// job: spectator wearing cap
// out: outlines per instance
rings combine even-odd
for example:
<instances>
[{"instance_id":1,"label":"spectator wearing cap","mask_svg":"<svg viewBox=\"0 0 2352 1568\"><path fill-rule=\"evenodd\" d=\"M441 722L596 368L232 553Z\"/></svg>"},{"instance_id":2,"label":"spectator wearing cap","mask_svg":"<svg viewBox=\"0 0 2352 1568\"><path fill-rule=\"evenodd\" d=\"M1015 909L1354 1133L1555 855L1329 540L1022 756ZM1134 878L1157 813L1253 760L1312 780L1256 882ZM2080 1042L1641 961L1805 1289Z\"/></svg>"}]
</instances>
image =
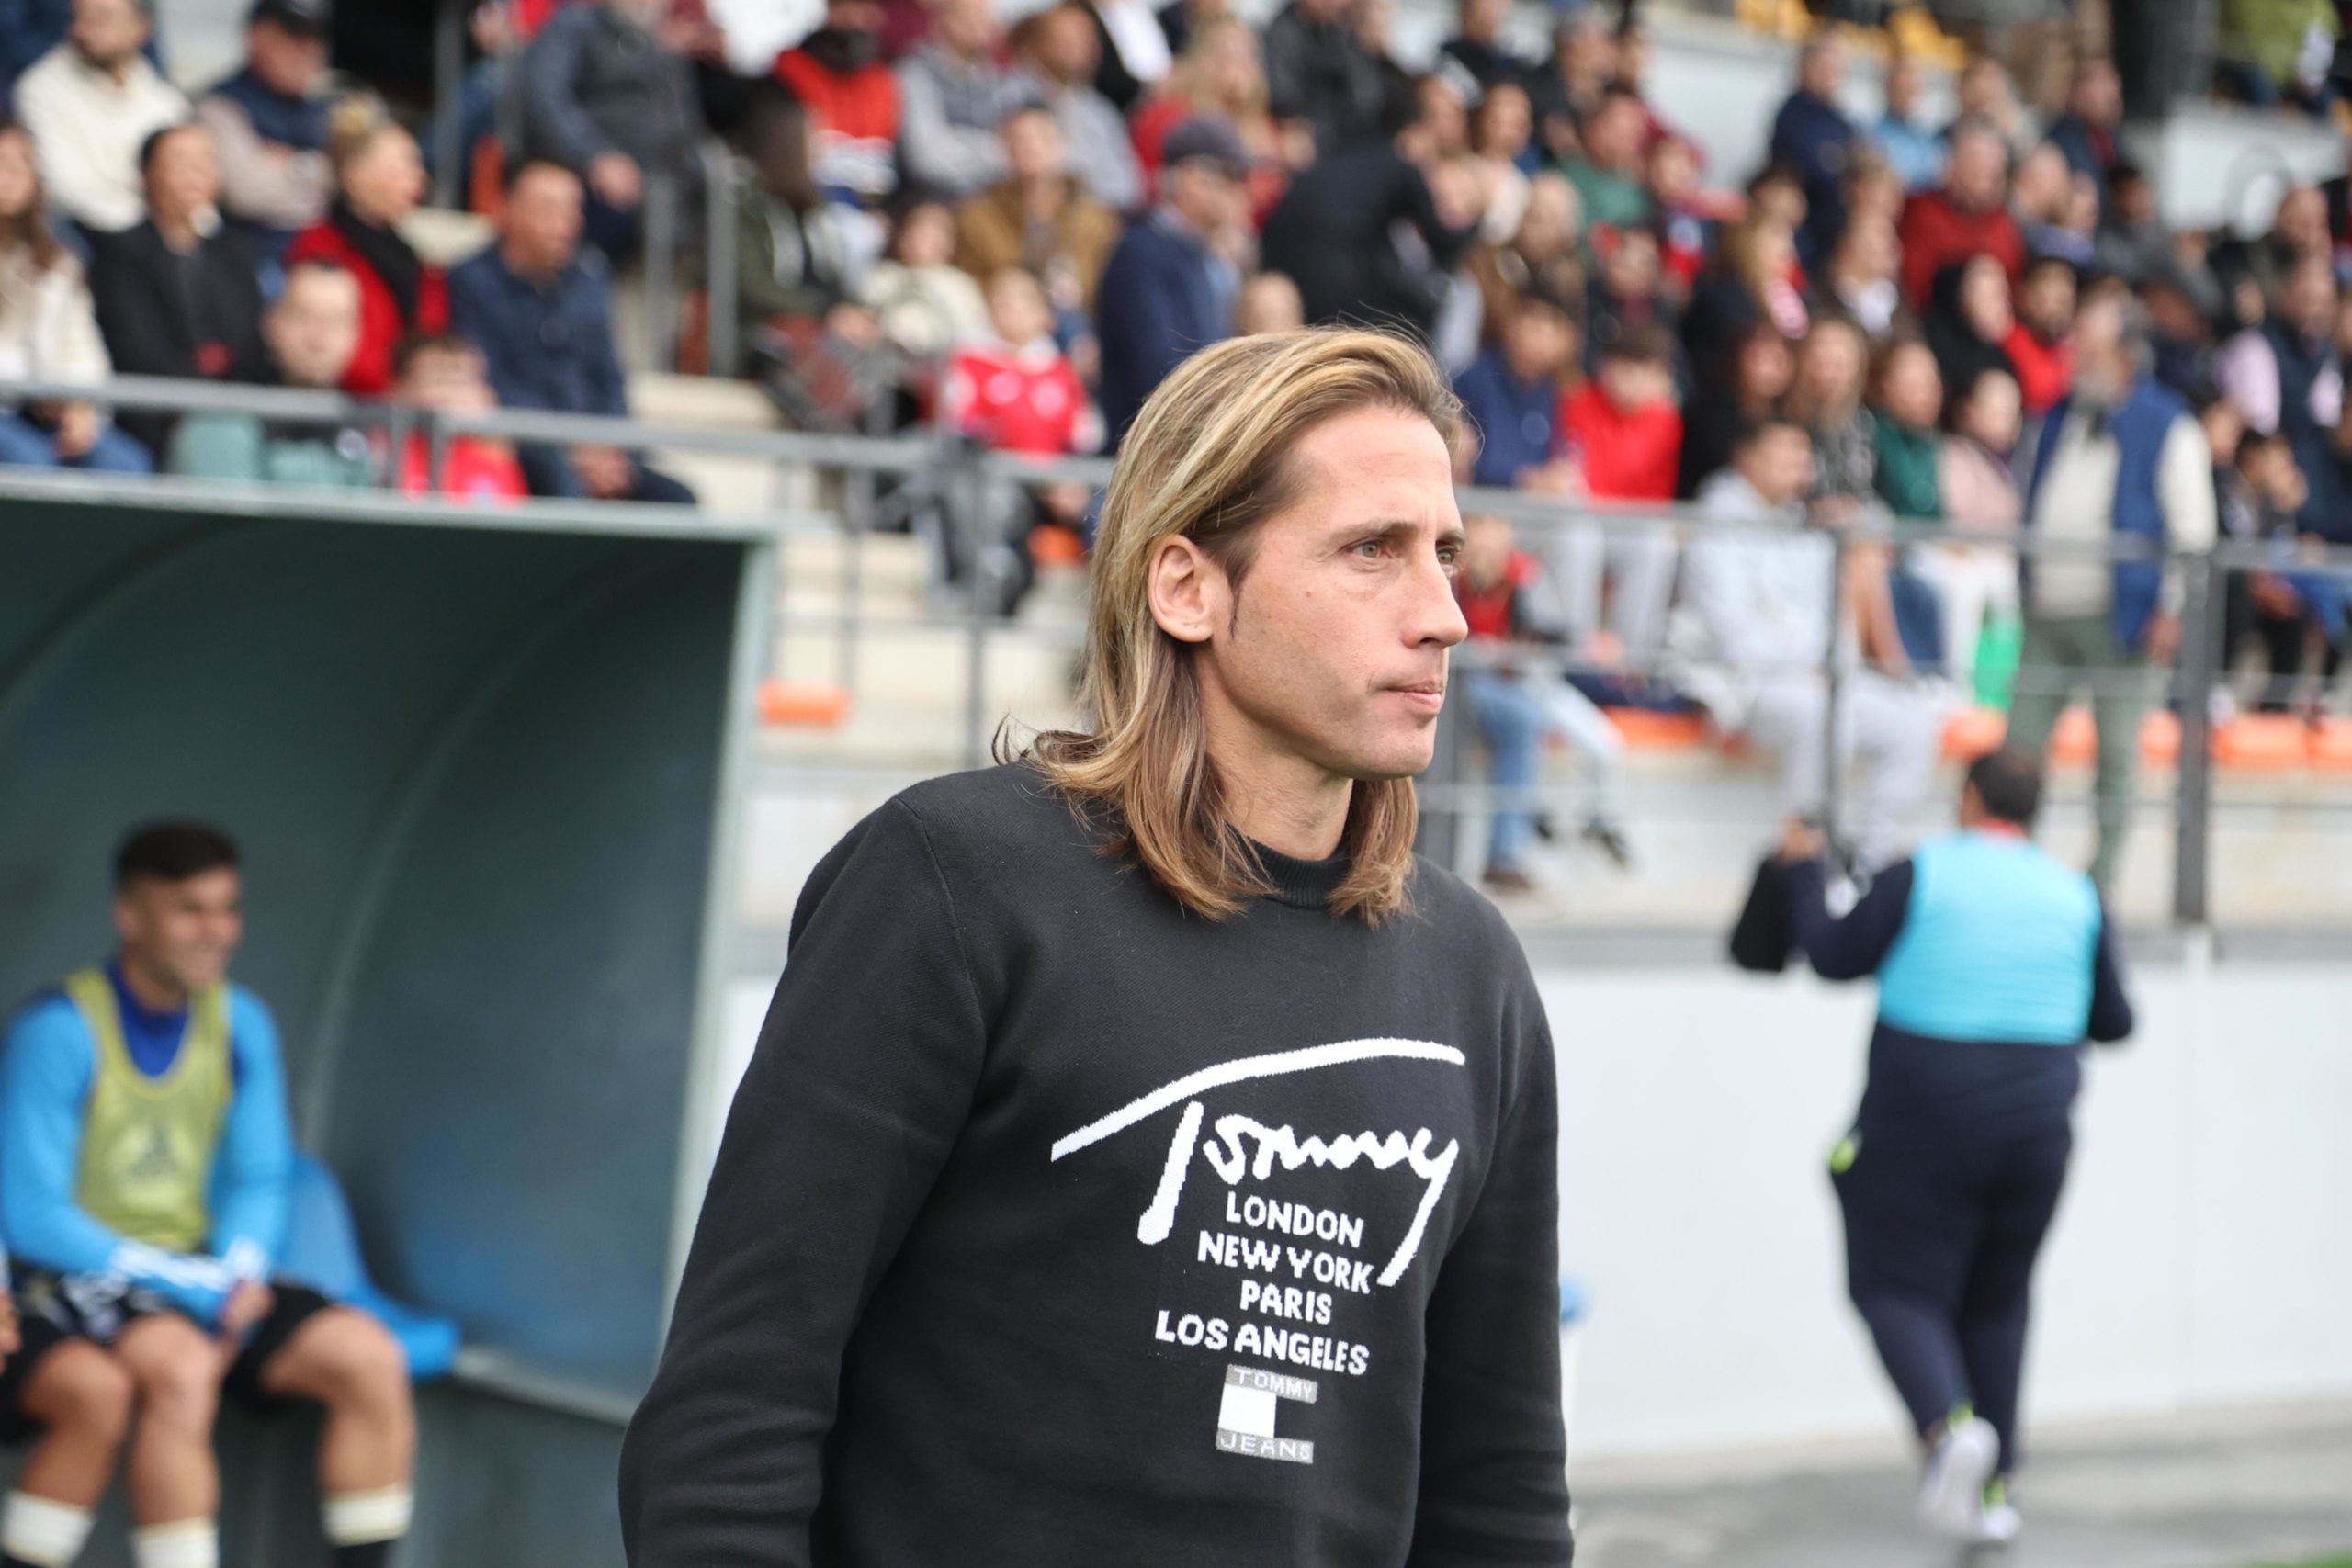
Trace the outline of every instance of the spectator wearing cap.
<instances>
[{"instance_id":1,"label":"spectator wearing cap","mask_svg":"<svg viewBox=\"0 0 2352 1568\"><path fill-rule=\"evenodd\" d=\"M2029 532L2054 542L2136 539L2153 551L2197 553L2211 549L2218 528L2209 442L2185 404L2143 372L2129 301L2098 296L2080 311L2074 392L2044 419L2028 464L2023 522ZM2074 688L2086 686L2098 740L2095 779L2098 836L2091 874L2102 890L2112 887L2131 816L2142 721L2158 686L2149 664L2167 666L2178 646L2183 582L2173 562L2164 558L2103 559L2097 554L2062 550L2038 555L2025 581L2025 624L2019 667L2038 677L2030 684L2021 678L2010 718L2008 746L2040 757Z\"/></svg>"},{"instance_id":2,"label":"spectator wearing cap","mask_svg":"<svg viewBox=\"0 0 2352 1568\"><path fill-rule=\"evenodd\" d=\"M997 64L994 55L1001 31L989 0L937 0L931 37L897 66L902 112L899 152L907 179L915 186L959 199L1002 179L1005 170L1001 129L1007 115L1024 100L1024 89Z\"/></svg>"},{"instance_id":3,"label":"spectator wearing cap","mask_svg":"<svg viewBox=\"0 0 2352 1568\"><path fill-rule=\"evenodd\" d=\"M1194 117L1215 117L1230 125L1251 157L1248 185L1250 226L1255 230L1281 198L1292 166L1312 161L1311 135L1295 125L1286 131L1271 115L1259 35L1248 23L1232 17L1204 17L1190 32L1190 40L1164 85L1136 109L1130 131L1148 186L1156 186L1163 157L1162 143L1169 131Z\"/></svg>"},{"instance_id":4,"label":"spectator wearing cap","mask_svg":"<svg viewBox=\"0 0 2352 1568\"><path fill-rule=\"evenodd\" d=\"M33 135L44 184L61 212L92 233L115 233L138 224L144 209L138 159L141 146L153 132L187 118L190 107L181 92L165 81L142 53L153 34L148 0L75 0L68 36L27 70L16 85L18 118Z\"/></svg>"},{"instance_id":5,"label":"spectator wearing cap","mask_svg":"<svg viewBox=\"0 0 2352 1568\"><path fill-rule=\"evenodd\" d=\"M665 0L595 0L560 7L515 59L507 80L508 119L517 127L511 154L520 161L541 159L563 164L581 177L588 197L585 220L588 239L609 258L620 259L636 250L648 180L666 177L690 196L699 180L694 143L700 131L691 67L661 33Z\"/></svg>"},{"instance_id":6,"label":"spectator wearing cap","mask_svg":"<svg viewBox=\"0 0 2352 1568\"><path fill-rule=\"evenodd\" d=\"M1945 181L1938 188L1914 195L1905 205L1902 225L1904 297L1916 307L1924 306L1935 277L1951 264L1980 253L1993 255L2014 280L2021 272L2026 252L2018 225L2007 206L2008 152L1998 132L1989 122L1965 118L1953 127Z\"/></svg>"},{"instance_id":7,"label":"spectator wearing cap","mask_svg":"<svg viewBox=\"0 0 2352 1568\"><path fill-rule=\"evenodd\" d=\"M1080 0L1064 0L1025 20L1014 35L1017 57L1016 89L1023 97L1044 106L1059 128L1069 169L1092 198L1114 213L1135 209L1143 200L1143 182L1135 141L1122 114L1093 85L1101 45L1090 14Z\"/></svg>"},{"instance_id":8,"label":"spectator wearing cap","mask_svg":"<svg viewBox=\"0 0 2352 1568\"><path fill-rule=\"evenodd\" d=\"M446 284L441 269L424 263L398 230L424 198L426 175L414 140L371 95L356 94L338 101L331 114L328 150L337 188L325 217L296 237L287 250L288 262L325 261L345 269L357 280L362 295L361 337L346 367L343 389L359 396L379 396L392 386L394 350L408 334L446 331L448 314Z\"/></svg>"},{"instance_id":9,"label":"spectator wearing cap","mask_svg":"<svg viewBox=\"0 0 2352 1568\"><path fill-rule=\"evenodd\" d=\"M1295 178L1261 233L1263 265L1292 276L1300 288L1310 323L1343 321L1399 322L1426 337L1433 331L1452 269L1477 238L1476 209L1441 210L1423 161L1435 164L1424 144L1428 130L1417 117L1396 129L1390 140L1323 156ZM1401 227L1417 236L1426 261L1407 263L1394 237Z\"/></svg>"},{"instance_id":10,"label":"spectator wearing cap","mask_svg":"<svg viewBox=\"0 0 2352 1568\"><path fill-rule=\"evenodd\" d=\"M334 187L334 170L327 155L326 13L322 0L258 0L247 15L245 62L198 99L195 114L211 131L222 165L221 213L252 241L257 254L277 255L294 234L324 218Z\"/></svg>"},{"instance_id":11,"label":"spectator wearing cap","mask_svg":"<svg viewBox=\"0 0 2352 1568\"><path fill-rule=\"evenodd\" d=\"M175 474L221 480L346 488L365 488L375 480L378 457L368 430L354 425L322 425L314 422L268 421L245 413L209 411L184 418L168 443L167 468ZM263 321L269 358L262 383L309 391L334 391L342 380L361 335L361 288L352 274L331 263L310 261L290 264L281 292Z\"/></svg>"},{"instance_id":12,"label":"spectator wearing cap","mask_svg":"<svg viewBox=\"0 0 2352 1568\"><path fill-rule=\"evenodd\" d=\"M1264 28L1264 62L1271 110L1279 121L1302 123L1311 134L1316 156L1321 158L1380 139L1384 86L1381 62L1365 46L1351 18L1349 0L1290 0Z\"/></svg>"},{"instance_id":13,"label":"spectator wearing cap","mask_svg":"<svg viewBox=\"0 0 2352 1568\"><path fill-rule=\"evenodd\" d=\"M897 77L881 57L882 6L874 0L827 0L823 25L775 61L775 76L809 112L816 177L831 199L853 204L880 201L897 188L896 141L901 116Z\"/></svg>"},{"instance_id":14,"label":"spectator wearing cap","mask_svg":"<svg viewBox=\"0 0 2352 1568\"><path fill-rule=\"evenodd\" d=\"M956 261L983 285L1007 268L1025 270L1044 281L1059 314L1088 308L1122 228L1116 211L1091 197L1080 180L1067 168L1064 140L1056 118L1041 104L1019 107L1006 118L1002 132L1008 177L964 201L957 209Z\"/></svg>"},{"instance_id":15,"label":"spectator wearing cap","mask_svg":"<svg viewBox=\"0 0 2352 1568\"><path fill-rule=\"evenodd\" d=\"M1098 399L1112 441L1121 438L1152 391L1179 363L1197 349L1230 335L1231 303L1238 285L1234 268L1216 249L1216 239L1240 221L1246 155L1231 128L1219 120L1200 118L1182 124L1166 137L1157 205L1129 223L1106 265L1096 294L1096 320L1101 356Z\"/></svg>"},{"instance_id":16,"label":"spectator wearing cap","mask_svg":"<svg viewBox=\"0 0 2352 1568\"><path fill-rule=\"evenodd\" d=\"M483 350L492 384L502 406L623 418L628 414L626 383L613 336L609 273L600 254L581 250L583 197L580 179L562 164L537 160L519 166L509 178L496 243L452 271L448 283L453 326ZM527 446L519 454L536 495L692 504L687 488L616 447L583 443L562 450Z\"/></svg>"},{"instance_id":17,"label":"spectator wearing cap","mask_svg":"<svg viewBox=\"0 0 2352 1568\"><path fill-rule=\"evenodd\" d=\"M153 133L139 152L148 218L128 231L101 238L95 245L90 282L99 325L117 374L222 380L252 380L262 372L266 359L261 330L263 301L252 254L236 237L220 231L214 210L220 183L210 134L200 123L186 121ZM160 450L173 423L169 416L125 412L119 423L153 449Z\"/></svg>"},{"instance_id":18,"label":"spectator wearing cap","mask_svg":"<svg viewBox=\"0 0 2352 1568\"><path fill-rule=\"evenodd\" d=\"M1883 79L1883 112L1869 129L1869 139L1894 170L1907 192L1933 187L1942 177L1947 149L1940 132L1927 129L1917 118L1923 83L1923 70L1915 56L1898 53L1889 62Z\"/></svg>"},{"instance_id":19,"label":"spectator wearing cap","mask_svg":"<svg viewBox=\"0 0 2352 1568\"><path fill-rule=\"evenodd\" d=\"M1808 206L1808 218L1798 236L1802 254L1816 260L1844 223L1843 182L1861 135L1837 102L1850 63L1843 40L1834 32L1823 34L1807 44L1800 55L1795 86L1776 115L1770 140L1769 161L1795 170L1802 181Z\"/></svg>"}]
</instances>

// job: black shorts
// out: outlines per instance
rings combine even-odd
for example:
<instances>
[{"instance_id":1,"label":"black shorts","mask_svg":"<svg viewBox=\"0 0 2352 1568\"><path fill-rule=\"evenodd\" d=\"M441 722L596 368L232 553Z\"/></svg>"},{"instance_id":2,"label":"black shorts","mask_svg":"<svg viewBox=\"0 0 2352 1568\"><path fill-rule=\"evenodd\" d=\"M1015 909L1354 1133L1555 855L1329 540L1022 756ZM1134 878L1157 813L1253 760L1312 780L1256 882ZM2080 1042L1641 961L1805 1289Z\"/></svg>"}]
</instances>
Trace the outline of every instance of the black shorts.
<instances>
[{"instance_id":1,"label":"black shorts","mask_svg":"<svg viewBox=\"0 0 2352 1568\"><path fill-rule=\"evenodd\" d=\"M42 1356L67 1339L80 1338L110 1348L132 1322L159 1314L183 1314L158 1292L109 1276L71 1276L19 1262L12 1267L23 1348L0 1372L0 1438L12 1440L31 1426L20 1409L23 1385ZM266 1414L289 1403L266 1393L262 1384L262 1371L308 1321L334 1304L309 1287L274 1280L272 1311L251 1331L225 1376L223 1393L245 1408Z\"/></svg>"}]
</instances>

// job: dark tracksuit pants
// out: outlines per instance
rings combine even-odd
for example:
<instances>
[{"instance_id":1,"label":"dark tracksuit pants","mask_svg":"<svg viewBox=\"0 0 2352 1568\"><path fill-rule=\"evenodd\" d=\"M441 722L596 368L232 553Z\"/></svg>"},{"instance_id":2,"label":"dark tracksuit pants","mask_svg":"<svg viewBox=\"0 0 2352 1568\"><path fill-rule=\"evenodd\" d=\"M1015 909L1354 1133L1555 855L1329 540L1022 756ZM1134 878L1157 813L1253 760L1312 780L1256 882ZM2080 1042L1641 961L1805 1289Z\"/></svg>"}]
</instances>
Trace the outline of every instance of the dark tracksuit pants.
<instances>
[{"instance_id":1,"label":"dark tracksuit pants","mask_svg":"<svg viewBox=\"0 0 2352 1568\"><path fill-rule=\"evenodd\" d=\"M1923 1437L1964 1402L1993 1425L2000 1437L2004 1474L2016 1461L2019 1394L2033 1268L2059 1201L2072 1145L2069 1111L2079 1079L2078 1049L1928 1039L1880 1024L1872 1041L1870 1082L1852 1134L1833 1160L1833 1181L1843 1211L1849 1294L1915 1426Z\"/></svg>"}]
</instances>

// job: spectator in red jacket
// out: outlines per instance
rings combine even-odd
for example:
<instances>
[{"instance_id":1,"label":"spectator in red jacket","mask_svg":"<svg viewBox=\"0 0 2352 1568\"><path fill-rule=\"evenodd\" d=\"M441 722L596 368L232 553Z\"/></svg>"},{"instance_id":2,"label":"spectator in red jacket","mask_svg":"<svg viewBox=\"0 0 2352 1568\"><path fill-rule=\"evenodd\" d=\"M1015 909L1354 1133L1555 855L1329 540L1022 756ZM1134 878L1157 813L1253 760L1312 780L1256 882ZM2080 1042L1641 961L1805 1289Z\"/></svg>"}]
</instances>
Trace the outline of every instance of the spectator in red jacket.
<instances>
[{"instance_id":1,"label":"spectator in red jacket","mask_svg":"<svg viewBox=\"0 0 2352 1568\"><path fill-rule=\"evenodd\" d=\"M833 199L860 204L879 202L897 188L896 143L901 116L897 79L883 58L884 7L875 0L828 0L823 26L777 59L775 73L807 110L811 123L816 175L820 184Z\"/></svg>"},{"instance_id":2,"label":"spectator in red jacket","mask_svg":"<svg viewBox=\"0 0 2352 1568\"><path fill-rule=\"evenodd\" d=\"M447 330L448 311L443 273L423 262L398 230L425 195L425 173L417 144L372 96L354 95L339 100L330 113L327 148L337 187L325 218L296 236L284 259L288 269L303 262L323 262L348 270L358 281L362 291L361 340L342 381L343 389L359 396L381 396L392 387L394 350L411 333L435 333Z\"/></svg>"},{"instance_id":3,"label":"spectator in red jacket","mask_svg":"<svg viewBox=\"0 0 2352 1568\"><path fill-rule=\"evenodd\" d=\"M433 475L428 439L422 431L412 433L398 459L399 489L407 496L439 494L471 502L505 503L522 501L529 495L528 483L510 442L490 437L459 434L447 441L437 479ZM416 408L439 413L476 413L496 409L498 400L488 380L486 357L471 341L453 333L412 335L395 351L396 398Z\"/></svg>"},{"instance_id":4,"label":"spectator in red jacket","mask_svg":"<svg viewBox=\"0 0 2352 1568\"><path fill-rule=\"evenodd\" d=\"M1584 493L1595 501L1664 504L1675 497L1684 427L1675 399L1672 339L1655 324L1630 325L1605 349L1597 379L1562 400L1558 435L1565 459L1580 473ZM1599 525L1582 523L1560 536L1560 575L1571 628L1589 638L1603 631L1603 575L1613 582L1604 634L1591 649L1603 660L1618 657L1635 673L1646 672L1662 642L1678 554L1671 532L1654 524L1606 531Z\"/></svg>"},{"instance_id":5,"label":"spectator in red jacket","mask_svg":"<svg viewBox=\"0 0 2352 1568\"><path fill-rule=\"evenodd\" d=\"M2015 284L2022 271L2026 250L2020 230L2007 208L2007 149L1997 130L1987 121L1963 118L1951 132L1951 154L1943 186L1914 196L1906 206L1899 232L1904 249L1903 276L1905 297L1916 307L1924 306L1936 276L1951 264L1983 253L1999 259Z\"/></svg>"},{"instance_id":6,"label":"spectator in red jacket","mask_svg":"<svg viewBox=\"0 0 2352 1568\"><path fill-rule=\"evenodd\" d=\"M2030 264L2016 294L2015 321L2004 346L2015 369L2027 416L2038 419L2063 399L2071 388L2074 365L2073 328L2079 290L2079 276L2073 264L2058 256L2042 256Z\"/></svg>"},{"instance_id":7,"label":"spectator in red jacket","mask_svg":"<svg viewBox=\"0 0 2352 1568\"><path fill-rule=\"evenodd\" d=\"M1104 427L1075 370L1052 336L1054 311L1043 280L1025 269L1008 266L992 275L987 287L992 335L965 345L953 358L945 382L946 415L964 437L998 450L1047 457L1091 450L1102 444ZM990 476L950 503L949 573L959 579L967 561L978 561L1000 614L1012 614L1035 579L1030 536L1041 527L1074 532L1091 500L1087 487L1070 481L1045 485L1032 494L1010 478Z\"/></svg>"}]
</instances>

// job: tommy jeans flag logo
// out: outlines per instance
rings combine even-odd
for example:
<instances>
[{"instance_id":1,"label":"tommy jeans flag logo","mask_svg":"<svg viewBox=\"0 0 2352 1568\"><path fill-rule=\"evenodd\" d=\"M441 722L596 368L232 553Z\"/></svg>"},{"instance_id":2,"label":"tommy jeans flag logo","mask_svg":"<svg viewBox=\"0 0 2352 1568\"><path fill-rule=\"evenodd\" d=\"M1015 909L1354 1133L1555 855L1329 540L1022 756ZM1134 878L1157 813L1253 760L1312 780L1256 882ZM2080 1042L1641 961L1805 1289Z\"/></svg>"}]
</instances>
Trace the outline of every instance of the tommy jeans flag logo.
<instances>
[{"instance_id":1,"label":"tommy jeans flag logo","mask_svg":"<svg viewBox=\"0 0 2352 1568\"><path fill-rule=\"evenodd\" d=\"M1228 1363L1219 1412L1216 1444L1220 1450L1250 1457L1312 1465L1315 1447L1311 1440L1282 1438L1276 1432L1278 1410L1284 1400L1312 1404L1317 1399L1317 1384L1315 1381Z\"/></svg>"}]
</instances>

